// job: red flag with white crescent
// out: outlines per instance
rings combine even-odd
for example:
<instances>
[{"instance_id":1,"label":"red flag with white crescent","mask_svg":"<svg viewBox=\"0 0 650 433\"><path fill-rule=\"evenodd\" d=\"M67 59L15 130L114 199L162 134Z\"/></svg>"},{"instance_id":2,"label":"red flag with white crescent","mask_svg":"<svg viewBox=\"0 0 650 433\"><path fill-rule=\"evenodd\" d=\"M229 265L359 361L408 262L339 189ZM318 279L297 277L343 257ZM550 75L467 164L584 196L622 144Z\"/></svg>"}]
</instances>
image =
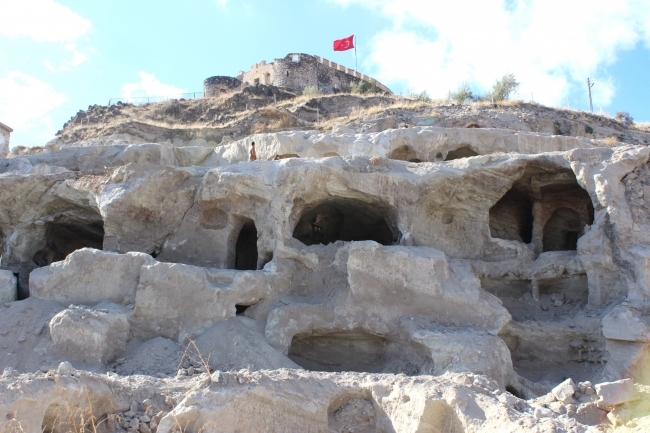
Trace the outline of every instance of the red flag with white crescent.
<instances>
[{"instance_id":1,"label":"red flag with white crescent","mask_svg":"<svg viewBox=\"0 0 650 433\"><path fill-rule=\"evenodd\" d=\"M353 38L354 40L354 35L349 36L349 37L337 40L334 41L333 48L334 46L334 51L344 51L355 48L354 45Z\"/></svg>"}]
</instances>

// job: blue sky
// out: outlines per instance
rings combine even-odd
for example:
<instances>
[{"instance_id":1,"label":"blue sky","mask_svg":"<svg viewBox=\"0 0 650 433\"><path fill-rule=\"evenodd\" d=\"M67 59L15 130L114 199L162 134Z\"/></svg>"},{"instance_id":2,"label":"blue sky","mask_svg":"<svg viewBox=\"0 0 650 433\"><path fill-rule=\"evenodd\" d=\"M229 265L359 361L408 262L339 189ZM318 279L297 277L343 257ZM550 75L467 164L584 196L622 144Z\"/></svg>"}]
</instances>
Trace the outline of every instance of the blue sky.
<instances>
[{"instance_id":1,"label":"blue sky","mask_svg":"<svg viewBox=\"0 0 650 433\"><path fill-rule=\"evenodd\" d=\"M466 80L477 94L486 91L496 78L510 71L522 82L518 97L552 106L566 106L568 97L573 108L588 109L585 78L591 77L594 81L594 108L612 114L625 109L638 121L650 121L650 87L647 82L650 69L650 2L646 0L444 0L314 0L308 1L270 0L113 0L109 2L72 0L0 0L0 9L9 23L0 27L0 121L14 128L11 145L44 145L73 114L91 104L106 104L110 98L132 95L158 96L175 93L201 91L203 79L215 75L234 75L261 60L271 61L293 51L315 54L354 68L353 52L333 52L332 40L357 34L360 71L373 76L397 92L426 90L431 96L441 98Z\"/></svg>"}]
</instances>

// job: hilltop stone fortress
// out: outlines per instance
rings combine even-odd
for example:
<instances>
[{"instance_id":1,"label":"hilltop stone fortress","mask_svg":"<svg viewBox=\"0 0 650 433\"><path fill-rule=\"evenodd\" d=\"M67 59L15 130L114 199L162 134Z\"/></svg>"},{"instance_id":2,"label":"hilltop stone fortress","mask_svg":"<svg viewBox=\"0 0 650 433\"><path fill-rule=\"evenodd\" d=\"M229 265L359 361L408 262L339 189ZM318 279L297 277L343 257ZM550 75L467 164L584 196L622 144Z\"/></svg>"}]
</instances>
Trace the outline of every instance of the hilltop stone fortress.
<instances>
[{"instance_id":1,"label":"hilltop stone fortress","mask_svg":"<svg viewBox=\"0 0 650 433\"><path fill-rule=\"evenodd\" d=\"M415 432L595 432L601 423L633 425L648 421L648 361L650 338L650 147L583 137L475 127L464 128L422 126L367 132L338 124L329 132L307 130L257 134L218 146L179 146L115 138L108 143L74 142L33 154L0 159L0 320L0 431L67 432L64 422L97 419L100 432ZM247 81L270 74L269 83L279 83L284 63L242 77ZM258 161L249 161L250 141L256 141ZM650 138L646 132L634 131L642 141Z\"/></svg>"},{"instance_id":2,"label":"hilltop stone fortress","mask_svg":"<svg viewBox=\"0 0 650 433\"><path fill-rule=\"evenodd\" d=\"M216 96L222 93L238 90L248 86L260 85L281 87L298 90L302 90L306 87L318 87L324 94L336 93L349 88L352 82L363 81L373 83L379 91L389 94L393 93L387 87L370 77L317 56L298 53L292 53L281 59L276 59L270 63L264 61L253 65L249 72L240 71L237 78L222 76L210 77L204 81L204 93L206 97Z\"/></svg>"}]
</instances>

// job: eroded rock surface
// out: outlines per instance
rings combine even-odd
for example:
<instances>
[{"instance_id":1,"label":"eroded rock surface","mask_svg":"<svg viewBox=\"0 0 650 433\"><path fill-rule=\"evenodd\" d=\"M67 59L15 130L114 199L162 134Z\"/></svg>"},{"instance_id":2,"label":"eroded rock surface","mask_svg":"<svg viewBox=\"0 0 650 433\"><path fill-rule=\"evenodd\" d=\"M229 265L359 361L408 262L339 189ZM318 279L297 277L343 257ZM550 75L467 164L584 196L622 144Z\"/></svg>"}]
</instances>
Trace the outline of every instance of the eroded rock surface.
<instances>
[{"instance_id":1,"label":"eroded rock surface","mask_svg":"<svg viewBox=\"0 0 650 433\"><path fill-rule=\"evenodd\" d=\"M0 162L0 371L0 430L59 431L65 414L92 410L105 431L154 432L245 431L384 432L591 431L601 423L642 425L647 392L650 333L650 222L646 200L650 200L649 152L643 132L630 133L629 144L576 133L578 119L555 125L562 134L547 134L550 123L506 121L520 130L500 129L498 122L434 125L413 114L406 129L393 118L333 127L332 131L300 130L223 139L218 146L203 139L155 142L127 135L52 143L40 151L18 152ZM255 139L259 161L248 161L248 146ZM598 134L616 125L601 125Z\"/></svg>"}]
</instances>

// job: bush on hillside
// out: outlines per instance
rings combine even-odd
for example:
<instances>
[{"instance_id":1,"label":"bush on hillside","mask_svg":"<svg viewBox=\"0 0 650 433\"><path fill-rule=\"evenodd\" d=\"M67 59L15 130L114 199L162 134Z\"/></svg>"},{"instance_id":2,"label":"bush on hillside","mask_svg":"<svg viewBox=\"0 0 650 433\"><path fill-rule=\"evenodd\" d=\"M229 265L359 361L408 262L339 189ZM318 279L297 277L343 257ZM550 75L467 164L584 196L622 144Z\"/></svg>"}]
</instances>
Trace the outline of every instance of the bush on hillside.
<instances>
[{"instance_id":1,"label":"bush on hillside","mask_svg":"<svg viewBox=\"0 0 650 433\"><path fill-rule=\"evenodd\" d=\"M410 91L407 96L408 98L424 102L431 102L431 98L426 91L416 92Z\"/></svg>"},{"instance_id":2,"label":"bush on hillside","mask_svg":"<svg viewBox=\"0 0 650 433\"><path fill-rule=\"evenodd\" d=\"M627 112L623 111L621 112L617 112L616 117L616 119L625 125L630 126L634 125L634 122L632 116Z\"/></svg>"},{"instance_id":3,"label":"bush on hillside","mask_svg":"<svg viewBox=\"0 0 650 433\"><path fill-rule=\"evenodd\" d=\"M305 95L321 95L322 93L320 89L316 86L315 85L313 86L308 86L303 89L302 94Z\"/></svg>"},{"instance_id":4,"label":"bush on hillside","mask_svg":"<svg viewBox=\"0 0 650 433\"><path fill-rule=\"evenodd\" d=\"M451 100L457 103L461 104L468 101L473 101L477 99L473 94L470 88L469 83L467 81L460 84L458 88L455 92L451 92Z\"/></svg>"},{"instance_id":5,"label":"bush on hillside","mask_svg":"<svg viewBox=\"0 0 650 433\"><path fill-rule=\"evenodd\" d=\"M375 84L370 82L364 81L357 81L351 83L350 88L350 92L356 94L372 94L377 93L377 88Z\"/></svg>"}]
</instances>

